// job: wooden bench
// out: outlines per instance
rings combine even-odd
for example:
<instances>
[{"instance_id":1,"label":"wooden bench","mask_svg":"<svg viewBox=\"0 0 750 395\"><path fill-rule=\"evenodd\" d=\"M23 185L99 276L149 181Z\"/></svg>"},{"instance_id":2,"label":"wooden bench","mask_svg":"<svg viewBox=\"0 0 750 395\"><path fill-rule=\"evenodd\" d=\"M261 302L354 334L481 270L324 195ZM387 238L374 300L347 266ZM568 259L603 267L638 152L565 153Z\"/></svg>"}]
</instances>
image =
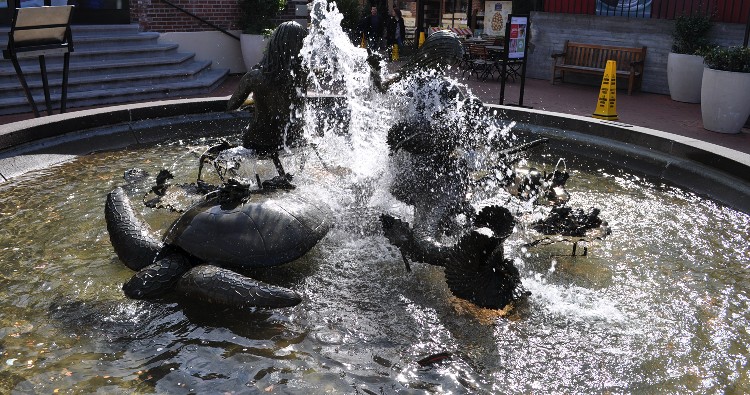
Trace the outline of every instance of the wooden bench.
<instances>
[{"instance_id":1,"label":"wooden bench","mask_svg":"<svg viewBox=\"0 0 750 395\"><path fill-rule=\"evenodd\" d=\"M643 70L647 47L636 48L577 43L566 41L564 52L552 54L553 63L551 83L554 84L557 79L563 80L565 72L573 72L603 75L608 60L616 61L617 68L616 73L618 77L628 77L628 95L631 95L634 87L640 88L642 79ZM559 70L561 76L555 77Z\"/></svg>"}]
</instances>

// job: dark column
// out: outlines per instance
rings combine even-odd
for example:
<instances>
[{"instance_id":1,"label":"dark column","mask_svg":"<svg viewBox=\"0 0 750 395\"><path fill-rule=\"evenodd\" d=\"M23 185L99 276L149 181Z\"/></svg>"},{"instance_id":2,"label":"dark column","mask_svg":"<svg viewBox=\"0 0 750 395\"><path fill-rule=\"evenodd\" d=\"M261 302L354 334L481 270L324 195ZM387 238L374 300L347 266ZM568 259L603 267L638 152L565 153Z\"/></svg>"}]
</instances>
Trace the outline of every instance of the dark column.
<instances>
[{"instance_id":1,"label":"dark column","mask_svg":"<svg viewBox=\"0 0 750 395\"><path fill-rule=\"evenodd\" d=\"M421 32L424 32L424 10L425 0L416 0L416 13L417 11L416 20L416 28L414 42L414 48L418 48L419 44L419 37Z\"/></svg>"}]
</instances>

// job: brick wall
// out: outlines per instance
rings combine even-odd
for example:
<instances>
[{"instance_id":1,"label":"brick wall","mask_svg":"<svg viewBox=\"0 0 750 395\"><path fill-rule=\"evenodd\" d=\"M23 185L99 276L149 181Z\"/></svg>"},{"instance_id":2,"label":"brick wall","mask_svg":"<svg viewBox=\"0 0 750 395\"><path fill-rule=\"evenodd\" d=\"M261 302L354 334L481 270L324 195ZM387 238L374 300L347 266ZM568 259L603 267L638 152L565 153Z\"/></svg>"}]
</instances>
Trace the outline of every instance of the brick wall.
<instances>
[{"instance_id":1,"label":"brick wall","mask_svg":"<svg viewBox=\"0 0 750 395\"><path fill-rule=\"evenodd\" d=\"M142 31L167 32L189 32L213 30L211 27L159 0L130 0L131 21L139 23ZM238 29L236 19L237 21L238 8L235 0L170 0L170 2L184 9L189 12L225 29L230 30Z\"/></svg>"},{"instance_id":2,"label":"brick wall","mask_svg":"<svg viewBox=\"0 0 750 395\"><path fill-rule=\"evenodd\" d=\"M131 21L140 25L141 31L166 32L188 32L209 31L214 29L192 17L168 5L160 0L130 0ZM237 20L239 11L236 0L168 0L172 3L199 17L204 19L226 30L238 30ZM292 1L288 1L287 8L279 19L279 22L286 20L294 19L295 5Z\"/></svg>"}]
</instances>

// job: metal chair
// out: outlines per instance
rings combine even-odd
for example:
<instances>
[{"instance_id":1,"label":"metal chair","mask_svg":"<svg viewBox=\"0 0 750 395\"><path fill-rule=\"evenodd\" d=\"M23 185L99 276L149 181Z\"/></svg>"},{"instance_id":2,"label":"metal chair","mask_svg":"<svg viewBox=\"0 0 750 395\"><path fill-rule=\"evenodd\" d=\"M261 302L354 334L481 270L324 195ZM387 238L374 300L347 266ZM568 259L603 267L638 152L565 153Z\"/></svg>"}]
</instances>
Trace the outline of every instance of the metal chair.
<instances>
[{"instance_id":1,"label":"metal chair","mask_svg":"<svg viewBox=\"0 0 750 395\"><path fill-rule=\"evenodd\" d=\"M523 59L517 59L509 58L506 50L505 49L501 51L493 51L490 53L495 70L497 70L499 80L510 78L513 82L516 82L516 78L520 76L520 70L523 63ZM503 76L503 65L505 68L505 73Z\"/></svg>"},{"instance_id":2,"label":"metal chair","mask_svg":"<svg viewBox=\"0 0 750 395\"><path fill-rule=\"evenodd\" d=\"M470 55L470 74L476 74L478 79L485 80L493 75L496 68L496 61L490 57L485 46L480 44L468 44L468 47Z\"/></svg>"},{"instance_id":3,"label":"metal chair","mask_svg":"<svg viewBox=\"0 0 750 395\"><path fill-rule=\"evenodd\" d=\"M32 95L21 68L18 59L37 56L39 61L47 111L48 115L52 114L50 94L45 59L45 55L52 55L63 54L64 60L63 68L60 112L64 113L66 108L67 88L70 52L74 51L70 23L73 6L46 6L40 7L16 8L13 18L8 41L7 49L3 50L3 57L11 61L28 100L36 117L40 116Z\"/></svg>"}]
</instances>

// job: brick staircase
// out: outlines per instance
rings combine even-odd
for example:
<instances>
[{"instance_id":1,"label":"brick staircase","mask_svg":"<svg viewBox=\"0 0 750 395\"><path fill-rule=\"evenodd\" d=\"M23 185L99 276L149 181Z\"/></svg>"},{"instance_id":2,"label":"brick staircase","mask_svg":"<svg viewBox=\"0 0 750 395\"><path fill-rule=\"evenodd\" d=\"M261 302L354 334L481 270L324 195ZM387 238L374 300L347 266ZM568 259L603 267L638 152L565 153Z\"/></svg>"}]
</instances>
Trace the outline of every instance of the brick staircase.
<instances>
[{"instance_id":1,"label":"brick staircase","mask_svg":"<svg viewBox=\"0 0 750 395\"><path fill-rule=\"evenodd\" d=\"M179 52L177 44L161 44L157 42L159 33L139 32L137 24L129 25L89 25L72 27L74 50L71 54L68 81L67 108L82 107L153 100L165 100L208 93L220 85L228 73L228 69L211 69L211 61L199 61L194 59L194 54ZM30 107L10 60L0 59L0 115L32 112ZM37 58L21 59L21 67L28 82L40 113L46 114L41 75ZM56 113L59 106L63 61L61 56L46 56L46 61L52 102ZM7 48L8 27L0 27L0 48Z\"/></svg>"}]
</instances>

